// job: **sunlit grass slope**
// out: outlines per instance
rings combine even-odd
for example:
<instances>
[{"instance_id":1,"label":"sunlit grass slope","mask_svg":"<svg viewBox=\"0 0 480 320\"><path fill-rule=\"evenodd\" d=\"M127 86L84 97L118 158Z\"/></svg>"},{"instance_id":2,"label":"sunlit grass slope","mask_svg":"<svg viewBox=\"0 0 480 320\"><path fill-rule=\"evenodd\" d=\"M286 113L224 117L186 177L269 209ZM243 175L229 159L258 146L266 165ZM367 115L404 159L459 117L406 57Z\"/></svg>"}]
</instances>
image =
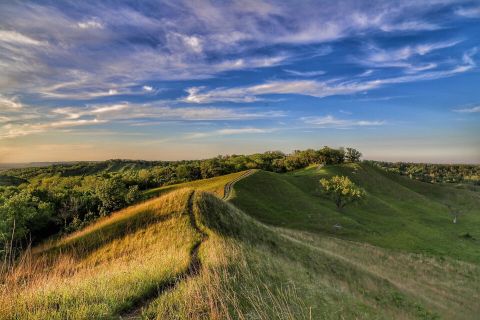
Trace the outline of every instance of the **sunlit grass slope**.
<instances>
[{"instance_id":1,"label":"sunlit grass slope","mask_svg":"<svg viewBox=\"0 0 480 320\"><path fill-rule=\"evenodd\" d=\"M306 191L320 175L334 174L336 170L352 171L350 166L344 168L308 169L288 176L259 172L237 183L234 189L237 203L248 192L257 199L258 211L253 211L254 205L245 206L246 213L210 193L189 189L177 190L119 212L69 236L34 249L31 257L9 276L0 296L0 319L127 319L143 317L149 319L409 319L474 319L480 311L477 294L480 290L480 266L446 257L441 259L422 254L403 252L329 236L330 223L342 223L341 237L367 238L370 226L352 214L339 214L328 201ZM312 222L328 221L328 225L318 227ZM192 272L192 261L197 259L197 272ZM324 212L330 216L323 219L313 216ZM275 192L277 196L274 201L265 196ZM382 173L371 171L376 175L384 180ZM371 186L364 185L372 195Z\"/></svg>"},{"instance_id":2,"label":"sunlit grass slope","mask_svg":"<svg viewBox=\"0 0 480 320\"><path fill-rule=\"evenodd\" d=\"M152 189L145 191L144 194L147 198L151 197L161 195L169 192L175 190L183 188L191 188L196 190L212 192L220 197L223 197L224 189L225 184L241 176L246 171L244 171L234 173L207 179L203 179L179 184L175 184Z\"/></svg>"},{"instance_id":3,"label":"sunlit grass slope","mask_svg":"<svg viewBox=\"0 0 480 320\"><path fill-rule=\"evenodd\" d=\"M433 185L390 174L366 164L349 164L339 166L313 167L283 175L267 172L259 172L237 183L232 201L236 206L259 220L272 225L281 226L316 233L320 232L334 235L346 239L366 242L387 248L399 249L409 252L421 252L441 256L447 256L480 263L480 193L443 185ZM319 178L333 175L345 175L367 191L366 199L362 203L345 207L342 211L338 211L330 200L322 195L318 182ZM452 221L453 217L448 206L463 212L455 225Z\"/></svg>"},{"instance_id":4,"label":"sunlit grass slope","mask_svg":"<svg viewBox=\"0 0 480 320\"><path fill-rule=\"evenodd\" d=\"M8 290L2 294L0 317L12 319L88 319L107 318L130 308L138 301L185 270L189 263L191 249L198 240L198 234L192 229L187 211L187 201L190 191L180 191L121 211L77 233L33 251L30 261L26 261L9 279Z\"/></svg>"}]
</instances>

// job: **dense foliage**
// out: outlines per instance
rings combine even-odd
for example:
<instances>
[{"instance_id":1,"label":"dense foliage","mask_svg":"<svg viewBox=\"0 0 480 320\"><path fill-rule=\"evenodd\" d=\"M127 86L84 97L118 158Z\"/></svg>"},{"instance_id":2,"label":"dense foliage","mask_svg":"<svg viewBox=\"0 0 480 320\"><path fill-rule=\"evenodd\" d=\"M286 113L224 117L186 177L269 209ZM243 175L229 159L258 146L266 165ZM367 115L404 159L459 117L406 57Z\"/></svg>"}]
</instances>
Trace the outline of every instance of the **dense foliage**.
<instances>
[{"instance_id":1,"label":"dense foliage","mask_svg":"<svg viewBox=\"0 0 480 320\"><path fill-rule=\"evenodd\" d=\"M323 178L319 181L324 191L334 202L337 208L341 209L348 204L361 200L365 195L365 191L361 188L356 185L346 176L334 176L329 179Z\"/></svg>"},{"instance_id":2,"label":"dense foliage","mask_svg":"<svg viewBox=\"0 0 480 320\"><path fill-rule=\"evenodd\" d=\"M178 183L213 177L254 168L277 172L286 172L305 167L312 164L339 164L347 160L358 161L360 153L352 149L347 149L348 158L344 150L325 147L319 150L310 149L302 151L295 151L288 155L278 151L273 151L248 155L237 155L219 156L211 159L184 161L148 161L114 160L99 162L83 162L53 165L45 167L38 167L4 170L2 174L4 186L0 186L0 244L3 251L0 256L11 255L12 251L31 241L35 242L53 234L74 231L84 226L93 220L143 199L143 190Z\"/></svg>"},{"instance_id":3,"label":"dense foliage","mask_svg":"<svg viewBox=\"0 0 480 320\"><path fill-rule=\"evenodd\" d=\"M480 185L480 165L461 165L439 164L411 163L397 162L393 163L391 162L369 161L368 162L390 172L410 177L412 179L430 183L469 183L477 185Z\"/></svg>"}]
</instances>

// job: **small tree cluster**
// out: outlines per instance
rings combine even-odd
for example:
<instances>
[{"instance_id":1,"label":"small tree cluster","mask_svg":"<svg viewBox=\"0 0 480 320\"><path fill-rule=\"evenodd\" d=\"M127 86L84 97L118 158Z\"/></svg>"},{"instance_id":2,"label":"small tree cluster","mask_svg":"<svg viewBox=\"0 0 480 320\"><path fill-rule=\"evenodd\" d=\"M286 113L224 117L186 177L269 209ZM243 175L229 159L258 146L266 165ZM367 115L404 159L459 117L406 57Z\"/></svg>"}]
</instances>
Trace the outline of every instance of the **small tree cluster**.
<instances>
[{"instance_id":1,"label":"small tree cluster","mask_svg":"<svg viewBox=\"0 0 480 320\"><path fill-rule=\"evenodd\" d=\"M344 176L335 176L329 179L323 178L319 181L327 195L328 194L334 202L338 209L341 209L347 205L347 204L361 200L366 194L364 190L353 183L348 177Z\"/></svg>"},{"instance_id":2,"label":"small tree cluster","mask_svg":"<svg viewBox=\"0 0 480 320\"><path fill-rule=\"evenodd\" d=\"M360 159L362 155L358 150L351 148L346 148L345 155L345 161L348 162L354 163L356 162L360 162Z\"/></svg>"}]
</instances>

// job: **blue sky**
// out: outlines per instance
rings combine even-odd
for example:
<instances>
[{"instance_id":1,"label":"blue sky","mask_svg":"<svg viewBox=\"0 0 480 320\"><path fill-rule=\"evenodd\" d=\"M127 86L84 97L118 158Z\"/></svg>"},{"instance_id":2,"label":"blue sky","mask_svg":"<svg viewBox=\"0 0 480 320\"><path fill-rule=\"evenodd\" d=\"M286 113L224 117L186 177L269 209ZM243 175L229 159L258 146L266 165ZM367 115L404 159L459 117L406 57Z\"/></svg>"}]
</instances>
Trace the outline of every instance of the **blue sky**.
<instances>
[{"instance_id":1,"label":"blue sky","mask_svg":"<svg viewBox=\"0 0 480 320\"><path fill-rule=\"evenodd\" d=\"M431 0L416 1L174 1L1 1L0 6L0 162L76 160L99 160L111 158L152 159L186 159L210 157L218 154L249 153L270 150L291 151L295 149L349 146L357 148L369 159L416 161L480 163L480 76L478 64L480 56L480 3L476 1Z\"/></svg>"}]
</instances>

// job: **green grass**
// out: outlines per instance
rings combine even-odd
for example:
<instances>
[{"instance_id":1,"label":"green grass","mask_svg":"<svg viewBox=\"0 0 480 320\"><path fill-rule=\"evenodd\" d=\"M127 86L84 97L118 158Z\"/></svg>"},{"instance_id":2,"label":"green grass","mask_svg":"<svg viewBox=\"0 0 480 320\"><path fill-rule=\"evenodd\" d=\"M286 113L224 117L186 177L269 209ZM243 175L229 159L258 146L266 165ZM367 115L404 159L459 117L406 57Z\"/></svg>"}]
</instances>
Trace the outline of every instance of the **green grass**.
<instances>
[{"instance_id":1,"label":"green grass","mask_svg":"<svg viewBox=\"0 0 480 320\"><path fill-rule=\"evenodd\" d=\"M334 235L346 239L366 242L387 248L398 249L409 252L426 253L438 256L448 256L476 263L480 261L480 193L442 185L431 185L388 173L365 164L355 165L328 166L320 169L313 167L287 174L278 174L267 172L259 172L237 183L231 200L236 206L257 219L270 225L286 227L298 230ZM362 203L345 207L342 211L337 210L332 202L322 194L318 181L320 178L333 175L345 175L367 191L367 197ZM457 224L453 224L447 204L464 212L459 218ZM333 226L339 224L343 227L337 231ZM473 236L467 239L466 234Z\"/></svg>"},{"instance_id":2,"label":"green grass","mask_svg":"<svg viewBox=\"0 0 480 320\"><path fill-rule=\"evenodd\" d=\"M9 274L0 290L0 319L116 319L132 306L143 301L142 316L147 319L444 319L474 319L479 313L480 272L478 242L457 236L467 231L477 238L478 214L478 194L470 191L423 184L387 174L369 166L344 165L320 168L310 168L287 174L277 174L260 171L236 183L230 203L220 200L224 184L235 178L237 174L189 183L196 190L189 206L191 189L176 190L187 184L161 188L151 192L162 196L120 211L62 239L52 241L34 249L15 272ZM347 175L369 193L365 202L338 212L330 200L323 197L318 187L318 178L335 174ZM179 284L169 290L158 292L158 287L186 272L192 259L193 248L199 243L198 256L201 262L200 273L180 278ZM461 206L465 213L454 226L445 207L445 203ZM335 232L331 226L338 223L344 227ZM216 195L199 190L216 191ZM463 247L466 252L456 252Z\"/></svg>"}]
</instances>

